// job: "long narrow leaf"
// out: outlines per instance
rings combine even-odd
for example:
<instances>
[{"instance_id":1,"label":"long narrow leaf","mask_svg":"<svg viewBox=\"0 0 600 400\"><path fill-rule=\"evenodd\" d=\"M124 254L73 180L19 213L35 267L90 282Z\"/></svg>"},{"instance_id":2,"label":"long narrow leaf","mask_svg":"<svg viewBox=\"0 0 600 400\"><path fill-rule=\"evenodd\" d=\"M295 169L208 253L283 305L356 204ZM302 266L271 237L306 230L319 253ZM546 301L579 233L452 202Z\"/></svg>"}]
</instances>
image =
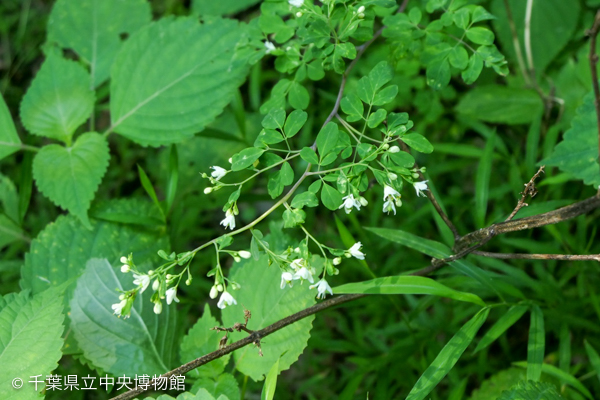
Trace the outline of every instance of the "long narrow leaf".
<instances>
[{"instance_id":1,"label":"long narrow leaf","mask_svg":"<svg viewBox=\"0 0 600 400\"><path fill-rule=\"evenodd\" d=\"M539 306L533 306L531 310L531 319L528 344L527 357L527 380L539 381L541 374L545 348L545 334L543 314Z\"/></svg>"},{"instance_id":2,"label":"long narrow leaf","mask_svg":"<svg viewBox=\"0 0 600 400\"><path fill-rule=\"evenodd\" d=\"M393 276L389 277L384 277L366 281L346 284L333 288L334 293L341 294L354 294L358 293L371 294L417 294L432 295L450 298L455 300L469 302L483 306L486 305L481 298L473 294L454 290L430 278L414 276Z\"/></svg>"},{"instance_id":3,"label":"long narrow leaf","mask_svg":"<svg viewBox=\"0 0 600 400\"><path fill-rule=\"evenodd\" d=\"M376 228L367 227L366 229L388 240L399 243L429 256L442 259L449 256L452 254L451 250L445 245L441 243L423 238L401 230L396 229Z\"/></svg>"},{"instance_id":4,"label":"long narrow leaf","mask_svg":"<svg viewBox=\"0 0 600 400\"><path fill-rule=\"evenodd\" d=\"M454 366L473 339L483 323L484 323L489 313L489 309L487 308L480 311L461 328L444 347L435 359L422 375L417 382L405 400L421 400L427 397L435 387L447 374Z\"/></svg>"},{"instance_id":5,"label":"long narrow leaf","mask_svg":"<svg viewBox=\"0 0 600 400\"><path fill-rule=\"evenodd\" d=\"M164 220L165 218L164 212L155 192L154 188L149 178L141 166L138 163L138 171L141 183L143 187L154 203L159 210Z\"/></svg>"},{"instance_id":6,"label":"long narrow leaf","mask_svg":"<svg viewBox=\"0 0 600 400\"><path fill-rule=\"evenodd\" d=\"M489 194L489 187L496 136L495 131L488 139L484 151L480 160L476 175L476 179L475 190L476 188L475 214L477 225L482 228L485 224L485 217L487 209L487 205Z\"/></svg>"},{"instance_id":7,"label":"long narrow leaf","mask_svg":"<svg viewBox=\"0 0 600 400\"><path fill-rule=\"evenodd\" d=\"M177 189L178 183L179 174L178 161L178 154L176 145L172 144L171 147L169 162L169 180L167 189L166 204L166 210L167 214L170 211L174 201Z\"/></svg>"},{"instance_id":8,"label":"long narrow leaf","mask_svg":"<svg viewBox=\"0 0 600 400\"><path fill-rule=\"evenodd\" d=\"M261 400L273 400L277 384L277 377L279 373L279 360L278 358L273 366L269 371L266 377L265 381L261 395Z\"/></svg>"},{"instance_id":9,"label":"long narrow leaf","mask_svg":"<svg viewBox=\"0 0 600 400\"><path fill-rule=\"evenodd\" d=\"M495 341L499 337L517 321L518 321L528 308L525 306L514 306L509 309L486 333L482 338L473 353L475 353L485 348Z\"/></svg>"},{"instance_id":10,"label":"long narrow leaf","mask_svg":"<svg viewBox=\"0 0 600 400\"><path fill-rule=\"evenodd\" d=\"M584 343L586 351L588 355L590 361L599 379L600 379L600 357L595 349L591 346L587 340L585 340Z\"/></svg>"}]
</instances>

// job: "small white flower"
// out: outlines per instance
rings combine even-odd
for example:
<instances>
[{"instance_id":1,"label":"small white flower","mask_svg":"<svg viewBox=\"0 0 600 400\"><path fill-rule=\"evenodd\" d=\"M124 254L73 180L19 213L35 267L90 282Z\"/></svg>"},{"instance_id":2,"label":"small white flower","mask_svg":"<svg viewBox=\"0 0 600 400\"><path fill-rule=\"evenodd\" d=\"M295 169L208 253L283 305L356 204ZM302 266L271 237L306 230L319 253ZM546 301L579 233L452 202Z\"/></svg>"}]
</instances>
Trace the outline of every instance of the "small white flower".
<instances>
[{"instance_id":1,"label":"small white flower","mask_svg":"<svg viewBox=\"0 0 600 400\"><path fill-rule=\"evenodd\" d=\"M165 294L166 296L166 301L169 306L173 301L174 301L178 303L179 301L179 299L177 297L177 288L175 287L171 287L173 288L168 289Z\"/></svg>"},{"instance_id":2,"label":"small white flower","mask_svg":"<svg viewBox=\"0 0 600 400\"><path fill-rule=\"evenodd\" d=\"M363 260L364 260L366 254L363 253L359 250L363 247L361 242L356 242L348 251L348 253L358 259Z\"/></svg>"},{"instance_id":3,"label":"small white flower","mask_svg":"<svg viewBox=\"0 0 600 400\"><path fill-rule=\"evenodd\" d=\"M288 3L293 6L296 7L301 7L303 5L304 1L305 0L288 0Z\"/></svg>"},{"instance_id":4,"label":"small white flower","mask_svg":"<svg viewBox=\"0 0 600 400\"><path fill-rule=\"evenodd\" d=\"M153 310L155 314L160 314L162 311L162 303L161 301L157 301L154 306Z\"/></svg>"},{"instance_id":5,"label":"small white flower","mask_svg":"<svg viewBox=\"0 0 600 400\"><path fill-rule=\"evenodd\" d=\"M275 50L276 48L273 43L269 41L265 41L264 44L264 45L266 49L266 54L268 54Z\"/></svg>"},{"instance_id":6,"label":"small white flower","mask_svg":"<svg viewBox=\"0 0 600 400\"><path fill-rule=\"evenodd\" d=\"M223 309L228 306L233 304L237 305L237 301L226 291L224 291L221 296L217 304L218 308Z\"/></svg>"},{"instance_id":7,"label":"small white flower","mask_svg":"<svg viewBox=\"0 0 600 400\"><path fill-rule=\"evenodd\" d=\"M140 294L141 293L142 293L146 290L150 283L150 279L149 275L144 274L142 275L135 274L133 275L134 279L133 284L136 285L141 286Z\"/></svg>"},{"instance_id":8,"label":"small white flower","mask_svg":"<svg viewBox=\"0 0 600 400\"><path fill-rule=\"evenodd\" d=\"M397 146L393 146L389 148L388 152L391 153L398 153L400 150L401 149Z\"/></svg>"},{"instance_id":9,"label":"small white flower","mask_svg":"<svg viewBox=\"0 0 600 400\"><path fill-rule=\"evenodd\" d=\"M121 269L120 269L122 273L128 273L130 270L130 266L125 264L121 266Z\"/></svg>"},{"instance_id":10,"label":"small white flower","mask_svg":"<svg viewBox=\"0 0 600 400\"><path fill-rule=\"evenodd\" d=\"M123 300L118 303L113 304L111 307L114 311L114 315L115 314L120 317L122 314L123 308L127 305L128 301L127 300ZM126 319L129 316L125 316Z\"/></svg>"},{"instance_id":11,"label":"small white flower","mask_svg":"<svg viewBox=\"0 0 600 400\"><path fill-rule=\"evenodd\" d=\"M394 199L398 198L400 197L400 193L393 188L387 185L384 185L384 200L388 201Z\"/></svg>"},{"instance_id":12,"label":"small white flower","mask_svg":"<svg viewBox=\"0 0 600 400\"><path fill-rule=\"evenodd\" d=\"M251 253L247 251L242 251L244 250L238 252L238 253L241 258L248 259L251 257Z\"/></svg>"},{"instance_id":13,"label":"small white flower","mask_svg":"<svg viewBox=\"0 0 600 400\"><path fill-rule=\"evenodd\" d=\"M315 283L311 273L310 272L306 267L302 267L294 274L293 279L296 280L301 279L301 283L303 280L307 280L311 283Z\"/></svg>"},{"instance_id":14,"label":"small white flower","mask_svg":"<svg viewBox=\"0 0 600 400\"><path fill-rule=\"evenodd\" d=\"M217 286L215 285L214 284L211 288L209 295L209 296L211 299L215 299L217 297L219 292Z\"/></svg>"},{"instance_id":15,"label":"small white flower","mask_svg":"<svg viewBox=\"0 0 600 400\"><path fill-rule=\"evenodd\" d=\"M230 228L232 231L235 227L235 217L231 209L226 210L226 217L219 223L222 225L226 228Z\"/></svg>"},{"instance_id":16,"label":"small white flower","mask_svg":"<svg viewBox=\"0 0 600 400\"><path fill-rule=\"evenodd\" d=\"M218 166L212 166L209 168L213 169L213 172L211 174L212 177L218 181L219 180L227 174L228 172L227 170Z\"/></svg>"},{"instance_id":17,"label":"small white flower","mask_svg":"<svg viewBox=\"0 0 600 400\"><path fill-rule=\"evenodd\" d=\"M309 289L317 288L318 293L316 297L322 299L324 299L327 291L328 293L329 291L330 295L334 295L331 288L325 279L322 279L319 281L314 285L309 286Z\"/></svg>"},{"instance_id":18,"label":"small white flower","mask_svg":"<svg viewBox=\"0 0 600 400\"><path fill-rule=\"evenodd\" d=\"M428 180L424 180L426 181L419 182L415 182L413 185L415 189L417 196L426 197L426 195L422 192L428 190L429 190L427 184Z\"/></svg>"},{"instance_id":19,"label":"small white flower","mask_svg":"<svg viewBox=\"0 0 600 400\"><path fill-rule=\"evenodd\" d=\"M361 204L358 200L354 198L353 194L348 195L342 198L343 201L342 205L340 205L339 209L344 208L346 213L348 214L353 210L351 209L355 208L360 211Z\"/></svg>"},{"instance_id":20,"label":"small white flower","mask_svg":"<svg viewBox=\"0 0 600 400\"><path fill-rule=\"evenodd\" d=\"M385 212L389 214L390 211L393 211L395 216L396 214L396 209L393 201L385 201L383 205L383 212Z\"/></svg>"},{"instance_id":21,"label":"small white flower","mask_svg":"<svg viewBox=\"0 0 600 400\"><path fill-rule=\"evenodd\" d=\"M291 262L290 267L296 271L301 268L303 268L305 264L305 260L302 258L298 258L300 259L296 259Z\"/></svg>"},{"instance_id":22,"label":"small white flower","mask_svg":"<svg viewBox=\"0 0 600 400\"><path fill-rule=\"evenodd\" d=\"M120 259L120 262L123 264L128 264L128 258L124 256L123 255Z\"/></svg>"},{"instance_id":23,"label":"small white flower","mask_svg":"<svg viewBox=\"0 0 600 400\"><path fill-rule=\"evenodd\" d=\"M294 277L293 276L290 272L283 272L281 277L281 281L280 288L283 289L285 288L286 284L292 287Z\"/></svg>"}]
</instances>

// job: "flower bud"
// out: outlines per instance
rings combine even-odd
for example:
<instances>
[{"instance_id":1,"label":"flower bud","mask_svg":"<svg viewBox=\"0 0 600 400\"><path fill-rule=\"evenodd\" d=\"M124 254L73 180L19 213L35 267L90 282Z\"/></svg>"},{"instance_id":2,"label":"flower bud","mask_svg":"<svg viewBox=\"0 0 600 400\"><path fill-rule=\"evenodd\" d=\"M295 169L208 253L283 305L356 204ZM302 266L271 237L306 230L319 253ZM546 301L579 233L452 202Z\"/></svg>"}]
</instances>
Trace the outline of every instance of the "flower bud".
<instances>
[{"instance_id":1,"label":"flower bud","mask_svg":"<svg viewBox=\"0 0 600 400\"><path fill-rule=\"evenodd\" d=\"M360 204L365 207L368 205L368 202L364 197L360 196L358 200L359 200Z\"/></svg>"},{"instance_id":2,"label":"flower bud","mask_svg":"<svg viewBox=\"0 0 600 400\"><path fill-rule=\"evenodd\" d=\"M234 258L235 262L240 262L241 260L241 258L237 256L232 257Z\"/></svg>"},{"instance_id":3,"label":"flower bud","mask_svg":"<svg viewBox=\"0 0 600 400\"><path fill-rule=\"evenodd\" d=\"M218 284L217 286L217 290L220 292L221 292L225 289L224 288L222 284Z\"/></svg>"},{"instance_id":4,"label":"flower bud","mask_svg":"<svg viewBox=\"0 0 600 400\"><path fill-rule=\"evenodd\" d=\"M160 283L158 279L157 279L153 282L152 287L153 291L157 291L159 288Z\"/></svg>"},{"instance_id":5,"label":"flower bud","mask_svg":"<svg viewBox=\"0 0 600 400\"><path fill-rule=\"evenodd\" d=\"M398 153L400 150L401 149L397 146L394 146L390 147L388 151L391 153Z\"/></svg>"},{"instance_id":6,"label":"flower bud","mask_svg":"<svg viewBox=\"0 0 600 400\"><path fill-rule=\"evenodd\" d=\"M155 314L160 314L162 311L162 302L158 301L155 304L154 308L153 310Z\"/></svg>"},{"instance_id":7,"label":"flower bud","mask_svg":"<svg viewBox=\"0 0 600 400\"><path fill-rule=\"evenodd\" d=\"M337 257L333 259L333 265L338 265L342 262L342 258L341 257Z\"/></svg>"},{"instance_id":8,"label":"flower bud","mask_svg":"<svg viewBox=\"0 0 600 400\"><path fill-rule=\"evenodd\" d=\"M299 18L303 15L302 12L297 12L296 15L297 18Z\"/></svg>"},{"instance_id":9,"label":"flower bud","mask_svg":"<svg viewBox=\"0 0 600 400\"><path fill-rule=\"evenodd\" d=\"M390 173L392 172L388 173L388 175L389 179L393 181L397 179L397 175L394 173Z\"/></svg>"},{"instance_id":10,"label":"flower bud","mask_svg":"<svg viewBox=\"0 0 600 400\"><path fill-rule=\"evenodd\" d=\"M357 11L359 14L364 13L365 10L365 6L360 6Z\"/></svg>"},{"instance_id":11,"label":"flower bud","mask_svg":"<svg viewBox=\"0 0 600 400\"><path fill-rule=\"evenodd\" d=\"M365 17L364 13L359 13L358 16L358 18L363 19Z\"/></svg>"},{"instance_id":12,"label":"flower bud","mask_svg":"<svg viewBox=\"0 0 600 400\"><path fill-rule=\"evenodd\" d=\"M241 257L245 259L247 259L251 258L251 253L247 251L239 251L238 254Z\"/></svg>"},{"instance_id":13,"label":"flower bud","mask_svg":"<svg viewBox=\"0 0 600 400\"><path fill-rule=\"evenodd\" d=\"M229 158L228 161L231 165L232 162L232 158Z\"/></svg>"},{"instance_id":14,"label":"flower bud","mask_svg":"<svg viewBox=\"0 0 600 400\"><path fill-rule=\"evenodd\" d=\"M419 174L415 173L412 174L413 179L417 179L419 178Z\"/></svg>"},{"instance_id":15,"label":"flower bud","mask_svg":"<svg viewBox=\"0 0 600 400\"><path fill-rule=\"evenodd\" d=\"M215 299L218 295L219 292L217 286L215 285L214 284L211 288L209 295L209 296L211 299Z\"/></svg>"},{"instance_id":16,"label":"flower bud","mask_svg":"<svg viewBox=\"0 0 600 400\"><path fill-rule=\"evenodd\" d=\"M211 187L206 187L204 190L204 194L208 194L212 192L213 190L213 188Z\"/></svg>"},{"instance_id":17,"label":"flower bud","mask_svg":"<svg viewBox=\"0 0 600 400\"><path fill-rule=\"evenodd\" d=\"M120 259L120 262L123 264L128 264L129 262L128 263L128 258L124 256L123 255Z\"/></svg>"},{"instance_id":18,"label":"flower bud","mask_svg":"<svg viewBox=\"0 0 600 400\"><path fill-rule=\"evenodd\" d=\"M185 282L185 283L187 286L191 285L192 279L190 276Z\"/></svg>"},{"instance_id":19,"label":"flower bud","mask_svg":"<svg viewBox=\"0 0 600 400\"><path fill-rule=\"evenodd\" d=\"M231 284L230 284L232 289L235 290L239 290L241 288L241 284L240 286L237 282L231 282Z\"/></svg>"},{"instance_id":20,"label":"flower bud","mask_svg":"<svg viewBox=\"0 0 600 400\"><path fill-rule=\"evenodd\" d=\"M299 248L300 247L296 247L294 250L294 252L299 254L301 251Z\"/></svg>"},{"instance_id":21,"label":"flower bud","mask_svg":"<svg viewBox=\"0 0 600 400\"><path fill-rule=\"evenodd\" d=\"M128 273L130 270L130 266L128 265L122 265L121 268L121 272L124 273Z\"/></svg>"},{"instance_id":22,"label":"flower bud","mask_svg":"<svg viewBox=\"0 0 600 400\"><path fill-rule=\"evenodd\" d=\"M382 147L383 150L388 150L390 148L389 144L385 143Z\"/></svg>"}]
</instances>

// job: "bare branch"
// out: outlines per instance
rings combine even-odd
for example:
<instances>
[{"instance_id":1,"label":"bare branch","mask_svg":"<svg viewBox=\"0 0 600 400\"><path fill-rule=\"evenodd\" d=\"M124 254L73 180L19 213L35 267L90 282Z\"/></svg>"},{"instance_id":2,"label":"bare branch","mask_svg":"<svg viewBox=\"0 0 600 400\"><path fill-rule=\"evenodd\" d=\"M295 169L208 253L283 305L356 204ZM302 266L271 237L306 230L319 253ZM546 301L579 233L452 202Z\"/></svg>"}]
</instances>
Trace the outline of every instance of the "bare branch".
<instances>
[{"instance_id":1,"label":"bare branch","mask_svg":"<svg viewBox=\"0 0 600 400\"><path fill-rule=\"evenodd\" d=\"M473 251L472 254L487 257L501 259L521 259L544 260L557 260L580 261L588 261L586 260L596 261L600 262L600 254L592 255L577 255L555 254L537 254L507 253L499 253L480 251Z\"/></svg>"},{"instance_id":2,"label":"bare branch","mask_svg":"<svg viewBox=\"0 0 600 400\"><path fill-rule=\"evenodd\" d=\"M537 190L535 187L535 181L541 173L544 173L545 166L541 166L535 174L525 186L525 189L520 193L522 196L517 205L510 215L505 221L511 220L517 213L521 208L529 205L525 201L526 197L529 196L532 198L537 194Z\"/></svg>"}]
</instances>

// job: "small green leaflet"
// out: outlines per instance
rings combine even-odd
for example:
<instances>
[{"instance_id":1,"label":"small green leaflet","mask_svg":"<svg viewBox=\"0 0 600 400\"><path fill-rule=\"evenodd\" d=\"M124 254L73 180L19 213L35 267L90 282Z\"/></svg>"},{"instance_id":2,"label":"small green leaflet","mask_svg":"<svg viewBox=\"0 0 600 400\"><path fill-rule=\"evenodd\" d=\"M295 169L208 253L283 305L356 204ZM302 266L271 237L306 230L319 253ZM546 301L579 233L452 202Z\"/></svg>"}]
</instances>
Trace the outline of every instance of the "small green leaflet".
<instances>
[{"instance_id":1,"label":"small green leaflet","mask_svg":"<svg viewBox=\"0 0 600 400\"><path fill-rule=\"evenodd\" d=\"M234 155L232 158L232 171L239 171L248 167L252 165L265 151L265 149L251 147L243 150L239 153Z\"/></svg>"},{"instance_id":2,"label":"small green leaflet","mask_svg":"<svg viewBox=\"0 0 600 400\"><path fill-rule=\"evenodd\" d=\"M541 161L538 165L557 166L561 170L583 180L585 184L592 185L597 189L600 184L600 168L598 162L598 131L593 93L590 93L584 97L584 103L577 109L577 113L571 123L571 128L564 133L562 141L556 145L552 154L547 158Z\"/></svg>"},{"instance_id":3,"label":"small green leaflet","mask_svg":"<svg viewBox=\"0 0 600 400\"><path fill-rule=\"evenodd\" d=\"M347 284L333 288L334 293L341 294L352 294L356 293L373 294L417 294L432 295L450 298L456 300L469 302L483 306L485 306L485 302L477 296L473 294L454 290L430 278L414 276L390 276L367 281Z\"/></svg>"},{"instance_id":4,"label":"small green leaflet","mask_svg":"<svg viewBox=\"0 0 600 400\"><path fill-rule=\"evenodd\" d=\"M342 196L340 192L329 185L324 183L321 192L321 200L323 204L330 210L334 211L338 209L342 202Z\"/></svg>"},{"instance_id":5,"label":"small green leaflet","mask_svg":"<svg viewBox=\"0 0 600 400\"><path fill-rule=\"evenodd\" d=\"M339 132L337 124L333 122L330 122L322 128L317 136L316 142L317 144L317 148L319 152L320 159L322 162L324 158L333 151L337 144L339 136Z\"/></svg>"},{"instance_id":6,"label":"small green leaflet","mask_svg":"<svg viewBox=\"0 0 600 400\"><path fill-rule=\"evenodd\" d=\"M489 313L489 308L485 308L480 311L463 326L450 340L443 348L435 359L418 380L405 400L424 400L440 381L446 376L460 358L463 353L474 338L479 329L486 319Z\"/></svg>"}]
</instances>

